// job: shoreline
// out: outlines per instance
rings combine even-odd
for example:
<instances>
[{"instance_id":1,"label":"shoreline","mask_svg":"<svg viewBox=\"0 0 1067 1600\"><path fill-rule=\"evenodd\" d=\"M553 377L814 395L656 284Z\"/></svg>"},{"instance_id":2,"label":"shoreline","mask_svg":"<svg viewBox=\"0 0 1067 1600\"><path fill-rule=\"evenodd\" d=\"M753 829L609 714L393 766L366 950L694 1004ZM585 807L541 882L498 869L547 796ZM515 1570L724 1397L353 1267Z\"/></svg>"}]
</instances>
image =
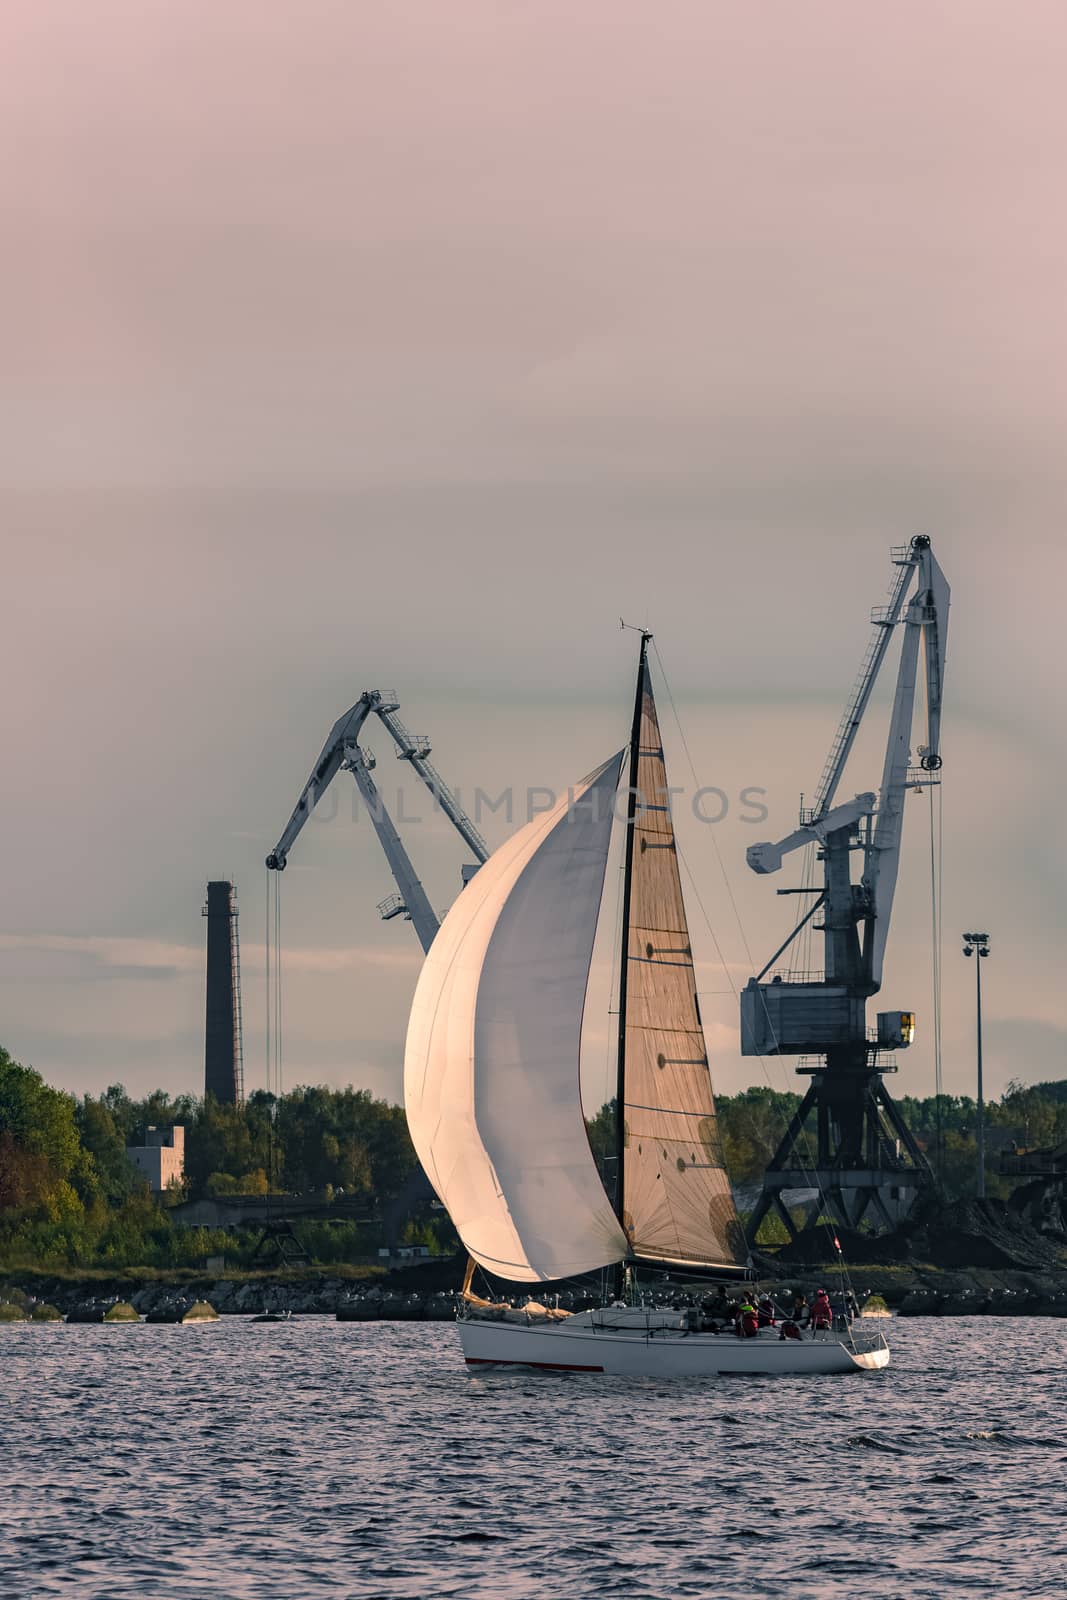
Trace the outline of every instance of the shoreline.
<instances>
[{"instance_id":1,"label":"shoreline","mask_svg":"<svg viewBox=\"0 0 1067 1600\"><path fill-rule=\"evenodd\" d=\"M191 1269L175 1272L141 1269L58 1272L31 1268L0 1270L0 1300L47 1302L66 1314L103 1301L126 1300L144 1315L184 1300L206 1300L222 1317L272 1313L341 1315L347 1320L449 1320L453 1314L454 1298L460 1287L463 1271L456 1257L435 1259L407 1269L284 1269L254 1273L207 1273ZM842 1267L828 1264L761 1281L759 1287L781 1298L800 1286L808 1296L820 1282L833 1291L849 1283L862 1306L869 1295L880 1295L892 1313L903 1316L1001 1315L1067 1317L1067 1270L1047 1271L972 1268L948 1269L922 1265ZM590 1300L587 1284L504 1286L503 1293L539 1297L561 1294L563 1301Z\"/></svg>"}]
</instances>

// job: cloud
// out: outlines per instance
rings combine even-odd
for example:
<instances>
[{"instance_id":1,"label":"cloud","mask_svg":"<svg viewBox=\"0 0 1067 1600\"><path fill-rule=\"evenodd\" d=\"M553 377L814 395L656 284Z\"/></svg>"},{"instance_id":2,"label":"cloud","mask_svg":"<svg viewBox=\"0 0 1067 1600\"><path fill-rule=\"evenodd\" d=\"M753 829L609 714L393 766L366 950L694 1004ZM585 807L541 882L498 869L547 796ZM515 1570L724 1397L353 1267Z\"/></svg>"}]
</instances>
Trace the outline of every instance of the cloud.
<instances>
[{"instance_id":1,"label":"cloud","mask_svg":"<svg viewBox=\"0 0 1067 1600\"><path fill-rule=\"evenodd\" d=\"M192 947L139 938L64 935L60 934L0 934L0 955L45 958L32 964L45 976L54 976L58 962L84 977L114 978L135 975L171 978L203 966L203 952ZM9 975L3 971L6 963L0 962L0 977Z\"/></svg>"},{"instance_id":2,"label":"cloud","mask_svg":"<svg viewBox=\"0 0 1067 1600\"><path fill-rule=\"evenodd\" d=\"M108 979L147 978L163 981L205 972L205 948L132 937L84 936L53 934L0 934L0 958L23 958L18 964L0 959L0 980L15 978L25 982L36 976L49 981L59 976ZM343 948L286 948L283 953L284 973L306 976L329 976L373 970L405 974L417 971L421 959L416 951L379 945L365 945ZM265 972L265 946L245 943L242 947L242 983L256 983Z\"/></svg>"}]
</instances>

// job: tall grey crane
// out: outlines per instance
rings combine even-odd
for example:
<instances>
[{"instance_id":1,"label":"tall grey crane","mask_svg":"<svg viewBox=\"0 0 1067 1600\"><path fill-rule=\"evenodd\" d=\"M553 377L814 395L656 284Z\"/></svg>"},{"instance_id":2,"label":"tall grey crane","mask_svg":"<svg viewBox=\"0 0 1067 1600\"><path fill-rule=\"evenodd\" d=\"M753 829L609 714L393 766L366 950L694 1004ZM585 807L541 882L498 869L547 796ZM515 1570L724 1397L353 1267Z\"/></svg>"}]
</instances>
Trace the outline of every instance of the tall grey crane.
<instances>
[{"instance_id":1,"label":"tall grey crane","mask_svg":"<svg viewBox=\"0 0 1067 1600\"><path fill-rule=\"evenodd\" d=\"M890 1227L903 1217L932 1177L930 1166L884 1086L882 1072L895 1070L885 1052L912 1043L914 1012L880 1012L874 1036L867 1036L866 1000L879 992L899 865L906 793L938 783L949 588L926 535L892 551L896 572L888 605L872 613L874 633L823 769L813 806L800 812L799 826L780 842L755 844L747 852L749 866L761 875L779 870L787 853L814 843L823 866L823 883L806 915L741 996L742 1055L807 1055L817 1064L796 1069L811 1077L811 1085L765 1175L763 1191L749 1222L750 1240L773 1208L792 1234L796 1229L781 1194L818 1185L816 1212L828 1210L841 1225L856 1227L863 1218ZM835 806L835 795L897 625L904 633L879 789ZM778 973L765 982L772 966L819 910L825 955L823 974ZM913 766L910 747L921 650L925 664L925 738ZM852 855L860 855L859 881L852 881ZM805 1128L810 1115L816 1124L810 1145Z\"/></svg>"}]
</instances>

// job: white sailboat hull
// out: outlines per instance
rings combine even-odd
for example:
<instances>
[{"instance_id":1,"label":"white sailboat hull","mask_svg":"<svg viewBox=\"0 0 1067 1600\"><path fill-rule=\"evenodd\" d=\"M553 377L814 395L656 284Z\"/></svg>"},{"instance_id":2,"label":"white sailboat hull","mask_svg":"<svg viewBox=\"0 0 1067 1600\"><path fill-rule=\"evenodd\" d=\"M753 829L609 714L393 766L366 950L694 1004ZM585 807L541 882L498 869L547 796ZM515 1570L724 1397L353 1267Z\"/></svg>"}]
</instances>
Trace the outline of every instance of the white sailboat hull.
<instances>
[{"instance_id":1,"label":"white sailboat hull","mask_svg":"<svg viewBox=\"0 0 1067 1600\"><path fill-rule=\"evenodd\" d=\"M830 1332L804 1335L801 1340L779 1339L777 1329L747 1340L730 1334L690 1333L676 1329L637 1327L615 1330L593 1324L578 1326L556 1323L544 1327L462 1317L457 1324L465 1362L471 1371L501 1367L517 1367L641 1378L707 1378L729 1376L816 1375L876 1370L889 1365L889 1349L881 1335L859 1336Z\"/></svg>"}]
</instances>

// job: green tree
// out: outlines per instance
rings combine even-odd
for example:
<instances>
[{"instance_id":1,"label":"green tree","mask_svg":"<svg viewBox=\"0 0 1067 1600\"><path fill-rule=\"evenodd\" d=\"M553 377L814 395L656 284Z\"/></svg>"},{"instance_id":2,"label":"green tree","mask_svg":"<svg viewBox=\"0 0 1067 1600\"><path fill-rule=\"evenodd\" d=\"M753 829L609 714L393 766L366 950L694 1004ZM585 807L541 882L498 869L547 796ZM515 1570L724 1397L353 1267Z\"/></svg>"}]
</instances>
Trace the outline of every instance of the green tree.
<instances>
[{"instance_id":1,"label":"green tree","mask_svg":"<svg viewBox=\"0 0 1067 1600\"><path fill-rule=\"evenodd\" d=\"M1060 1086L1056 1085L1025 1086L1013 1079L1001 1100L989 1106L989 1123L999 1136L997 1143L1015 1142L1022 1149L1045 1148L1057 1145L1067 1138L1067 1102L1048 1092Z\"/></svg>"},{"instance_id":2,"label":"green tree","mask_svg":"<svg viewBox=\"0 0 1067 1600\"><path fill-rule=\"evenodd\" d=\"M57 1175L67 1177L76 1167L81 1149L75 1118L75 1103L72 1097L46 1085L39 1073L14 1061L7 1050L0 1046L0 1132L8 1133L19 1147L32 1154L43 1156Z\"/></svg>"},{"instance_id":3,"label":"green tree","mask_svg":"<svg viewBox=\"0 0 1067 1600\"><path fill-rule=\"evenodd\" d=\"M718 1096L716 1103L719 1129L725 1163L733 1182L749 1182L761 1176L782 1140L792 1118L800 1104L800 1097L794 1093L777 1091L767 1087L753 1086L734 1096Z\"/></svg>"},{"instance_id":4,"label":"green tree","mask_svg":"<svg viewBox=\"0 0 1067 1600\"><path fill-rule=\"evenodd\" d=\"M7 1050L0 1046L0 1211L15 1208L36 1209L53 1218L70 1211L70 1197L79 1200L71 1180L90 1193L95 1181L94 1168L78 1137L73 1098L46 1085L39 1073L14 1061Z\"/></svg>"},{"instance_id":5,"label":"green tree","mask_svg":"<svg viewBox=\"0 0 1067 1600\"><path fill-rule=\"evenodd\" d=\"M117 1205L137 1190L144 1187L144 1179L126 1156L127 1137L120 1127L105 1095L97 1098L87 1095L77 1104L76 1121L82 1145L92 1157L102 1193L109 1202Z\"/></svg>"}]
</instances>

